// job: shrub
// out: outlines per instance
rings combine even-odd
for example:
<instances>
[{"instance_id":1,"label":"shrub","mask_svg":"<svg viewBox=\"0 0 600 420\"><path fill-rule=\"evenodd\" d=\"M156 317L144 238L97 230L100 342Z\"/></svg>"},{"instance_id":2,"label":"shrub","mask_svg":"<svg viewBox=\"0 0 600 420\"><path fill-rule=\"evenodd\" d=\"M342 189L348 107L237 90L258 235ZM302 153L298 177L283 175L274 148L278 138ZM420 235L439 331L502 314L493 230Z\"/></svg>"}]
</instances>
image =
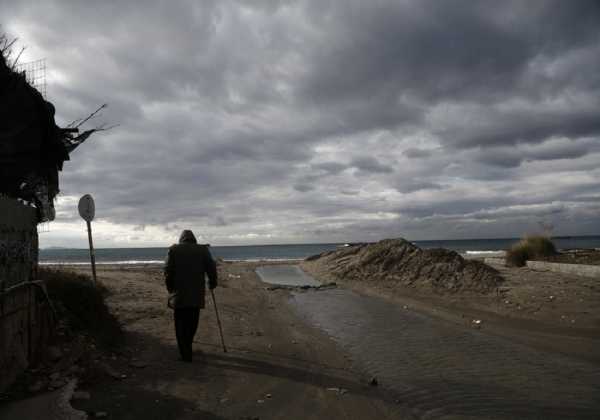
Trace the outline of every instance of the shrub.
<instances>
[{"instance_id":1,"label":"shrub","mask_svg":"<svg viewBox=\"0 0 600 420\"><path fill-rule=\"evenodd\" d=\"M557 250L549 237L540 235L531 235L524 238L516 244L511 247L507 252L506 259L508 265L520 267L525 265L527 260L555 255Z\"/></svg>"},{"instance_id":2,"label":"shrub","mask_svg":"<svg viewBox=\"0 0 600 420\"><path fill-rule=\"evenodd\" d=\"M38 278L45 281L49 296L52 301L59 316L66 319L70 327L75 330L89 332L105 345L121 338L121 328L116 318L110 313L104 297L108 294L108 289L99 283L95 285L89 276L72 272L55 269L40 267L38 271Z\"/></svg>"},{"instance_id":3,"label":"shrub","mask_svg":"<svg viewBox=\"0 0 600 420\"><path fill-rule=\"evenodd\" d=\"M511 247L506 254L506 261L509 266L514 266L519 267L524 266L529 258L529 251L527 246L524 242L519 242Z\"/></svg>"}]
</instances>

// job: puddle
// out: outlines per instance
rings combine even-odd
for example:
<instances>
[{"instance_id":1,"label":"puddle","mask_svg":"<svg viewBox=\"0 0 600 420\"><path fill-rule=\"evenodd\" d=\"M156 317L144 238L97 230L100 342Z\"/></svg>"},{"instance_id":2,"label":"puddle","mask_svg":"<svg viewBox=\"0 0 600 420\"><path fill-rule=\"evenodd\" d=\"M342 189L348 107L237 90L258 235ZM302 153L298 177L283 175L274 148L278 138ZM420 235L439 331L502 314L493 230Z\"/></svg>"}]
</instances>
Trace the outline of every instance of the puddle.
<instances>
[{"instance_id":1,"label":"puddle","mask_svg":"<svg viewBox=\"0 0 600 420\"><path fill-rule=\"evenodd\" d=\"M271 266L257 267L256 272L263 282L276 285L295 286L319 286L322 284L305 273L296 265L275 265Z\"/></svg>"},{"instance_id":2,"label":"puddle","mask_svg":"<svg viewBox=\"0 0 600 420\"><path fill-rule=\"evenodd\" d=\"M380 385L393 391L400 403L407 406L420 418L560 419L569 418L600 419L600 366L554 354L541 352L477 330L466 328L429 317L380 299L338 289L312 293L294 293L291 302L296 311L309 322L323 330L351 354L354 365L368 377L377 376Z\"/></svg>"}]
</instances>

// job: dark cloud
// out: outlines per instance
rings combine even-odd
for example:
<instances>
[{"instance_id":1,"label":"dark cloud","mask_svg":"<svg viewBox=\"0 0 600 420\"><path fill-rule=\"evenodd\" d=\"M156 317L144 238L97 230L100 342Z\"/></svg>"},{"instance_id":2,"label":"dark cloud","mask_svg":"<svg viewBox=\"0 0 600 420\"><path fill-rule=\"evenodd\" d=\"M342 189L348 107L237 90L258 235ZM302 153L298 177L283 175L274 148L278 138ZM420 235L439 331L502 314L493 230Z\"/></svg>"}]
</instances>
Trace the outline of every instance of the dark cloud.
<instances>
[{"instance_id":1,"label":"dark cloud","mask_svg":"<svg viewBox=\"0 0 600 420\"><path fill-rule=\"evenodd\" d=\"M600 151L600 144L589 141L574 141L566 139L561 140L548 141L539 145L523 147L490 147L485 149L481 149L474 153L474 159L483 163L491 165L509 168L519 166L525 161L542 161L568 159L577 159L595 151Z\"/></svg>"},{"instance_id":2,"label":"dark cloud","mask_svg":"<svg viewBox=\"0 0 600 420\"><path fill-rule=\"evenodd\" d=\"M389 173L393 172L393 168L380 162L380 161L373 157L369 156L355 158L350 165L358 169L362 172L371 173Z\"/></svg>"},{"instance_id":3,"label":"dark cloud","mask_svg":"<svg viewBox=\"0 0 600 420\"><path fill-rule=\"evenodd\" d=\"M326 173L333 174L337 174L342 171L348 168L348 165L337 162L322 162L324 163L320 163L311 165L312 169L315 170L325 171Z\"/></svg>"},{"instance_id":4,"label":"dark cloud","mask_svg":"<svg viewBox=\"0 0 600 420\"><path fill-rule=\"evenodd\" d=\"M409 148L403 151L403 155L409 158L424 158L428 157L432 155L432 151L430 150L415 148Z\"/></svg>"},{"instance_id":5,"label":"dark cloud","mask_svg":"<svg viewBox=\"0 0 600 420\"><path fill-rule=\"evenodd\" d=\"M410 193L418 191L427 190L439 190L445 188L441 185L433 182L418 180L409 179L401 183L397 188L398 191L404 193Z\"/></svg>"},{"instance_id":6,"label":"dark cloud","mask_svg":"<svg viewBox=\"0 0 600 420\"><path fill-rule=\"evenodd\" d=\"M316 1L238 1L222 2L64 2L60 1L0 3L3 29L29 47L25 59L48 57L48 92L62 124L81 117L107 101L110 106L97 122L120 123L119 128L95 137L75 152L62 173L57 229L43 239L51 245L73 240L77 219L73 214L78 196L90 192L96 197L103 244L161 243L185 226L196 226L212 243L291 242L334 240L355 241L395 235L423 238L520 235L542 217L551 218L561 234L598 233L598 187L600 180L600 4L595 0L571 2L558 0L506 1Z\"/></svg>"},{"instance_id":7,"label":"dark cloud","mask_svg":"<svg viewBox=\"0 0 600 420\"><path fill-rule=\"evenodd\" d=\"M294 187L295 190L301 192L307 192L315 189L316 188L312 185L306 184L295 184Z\"/></svg>"}]
</instances>

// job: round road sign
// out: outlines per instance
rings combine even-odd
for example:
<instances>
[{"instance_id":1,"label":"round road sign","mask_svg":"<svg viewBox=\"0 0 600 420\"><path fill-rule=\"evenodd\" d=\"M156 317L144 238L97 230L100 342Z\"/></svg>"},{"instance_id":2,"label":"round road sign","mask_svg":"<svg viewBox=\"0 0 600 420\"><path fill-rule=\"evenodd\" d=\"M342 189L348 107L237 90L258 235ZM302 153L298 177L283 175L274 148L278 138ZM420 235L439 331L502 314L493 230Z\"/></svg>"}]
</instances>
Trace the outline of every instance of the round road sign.
<instances>
[{"instance_id":1,"label":"round road sign","mask_svg":"<svg viewBox=\"0 0 600 420\"><path fill-rule=\"evenodd\" d=\"M82 196L79 202L78 206L79 214L85 221L90 222L94 219L95 213L95 204L93 199L91 195L87 194Z\"/></svg>"}]
</instances>

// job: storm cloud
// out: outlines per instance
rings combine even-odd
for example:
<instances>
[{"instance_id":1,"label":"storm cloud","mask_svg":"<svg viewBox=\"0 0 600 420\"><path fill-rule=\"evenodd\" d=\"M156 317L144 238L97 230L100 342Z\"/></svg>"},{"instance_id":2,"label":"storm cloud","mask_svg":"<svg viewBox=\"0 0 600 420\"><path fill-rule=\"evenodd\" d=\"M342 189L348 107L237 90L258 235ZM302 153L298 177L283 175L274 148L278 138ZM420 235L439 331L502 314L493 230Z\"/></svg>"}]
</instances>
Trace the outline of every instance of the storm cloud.
<instances>
[{"instance_id":1,"label":"storm cloud","mask_svg":"<svg viewBox=\"0 0 600 420\"><path fill-rule=\"evenodd\" d=\"M77 2L57 1L0 2L1 29L28 48L21 60L48 59L48 99L55 103L61 125L86 115L102 103L110 104L100 120L120 126L93 138L73 153L62 174L57 219L41 237L41 246L86 244L75 209L79 195L93 193L97 204L98 246L157 246L174 240L180 228L191 228L212 244L233 244L350 241L374 240L392 236L423 239L517 236L536 229L541 221L555 225L555 234L600 234L600 3L596 1L351 1L290 1Z\"/></svg>"}]
</instances>

